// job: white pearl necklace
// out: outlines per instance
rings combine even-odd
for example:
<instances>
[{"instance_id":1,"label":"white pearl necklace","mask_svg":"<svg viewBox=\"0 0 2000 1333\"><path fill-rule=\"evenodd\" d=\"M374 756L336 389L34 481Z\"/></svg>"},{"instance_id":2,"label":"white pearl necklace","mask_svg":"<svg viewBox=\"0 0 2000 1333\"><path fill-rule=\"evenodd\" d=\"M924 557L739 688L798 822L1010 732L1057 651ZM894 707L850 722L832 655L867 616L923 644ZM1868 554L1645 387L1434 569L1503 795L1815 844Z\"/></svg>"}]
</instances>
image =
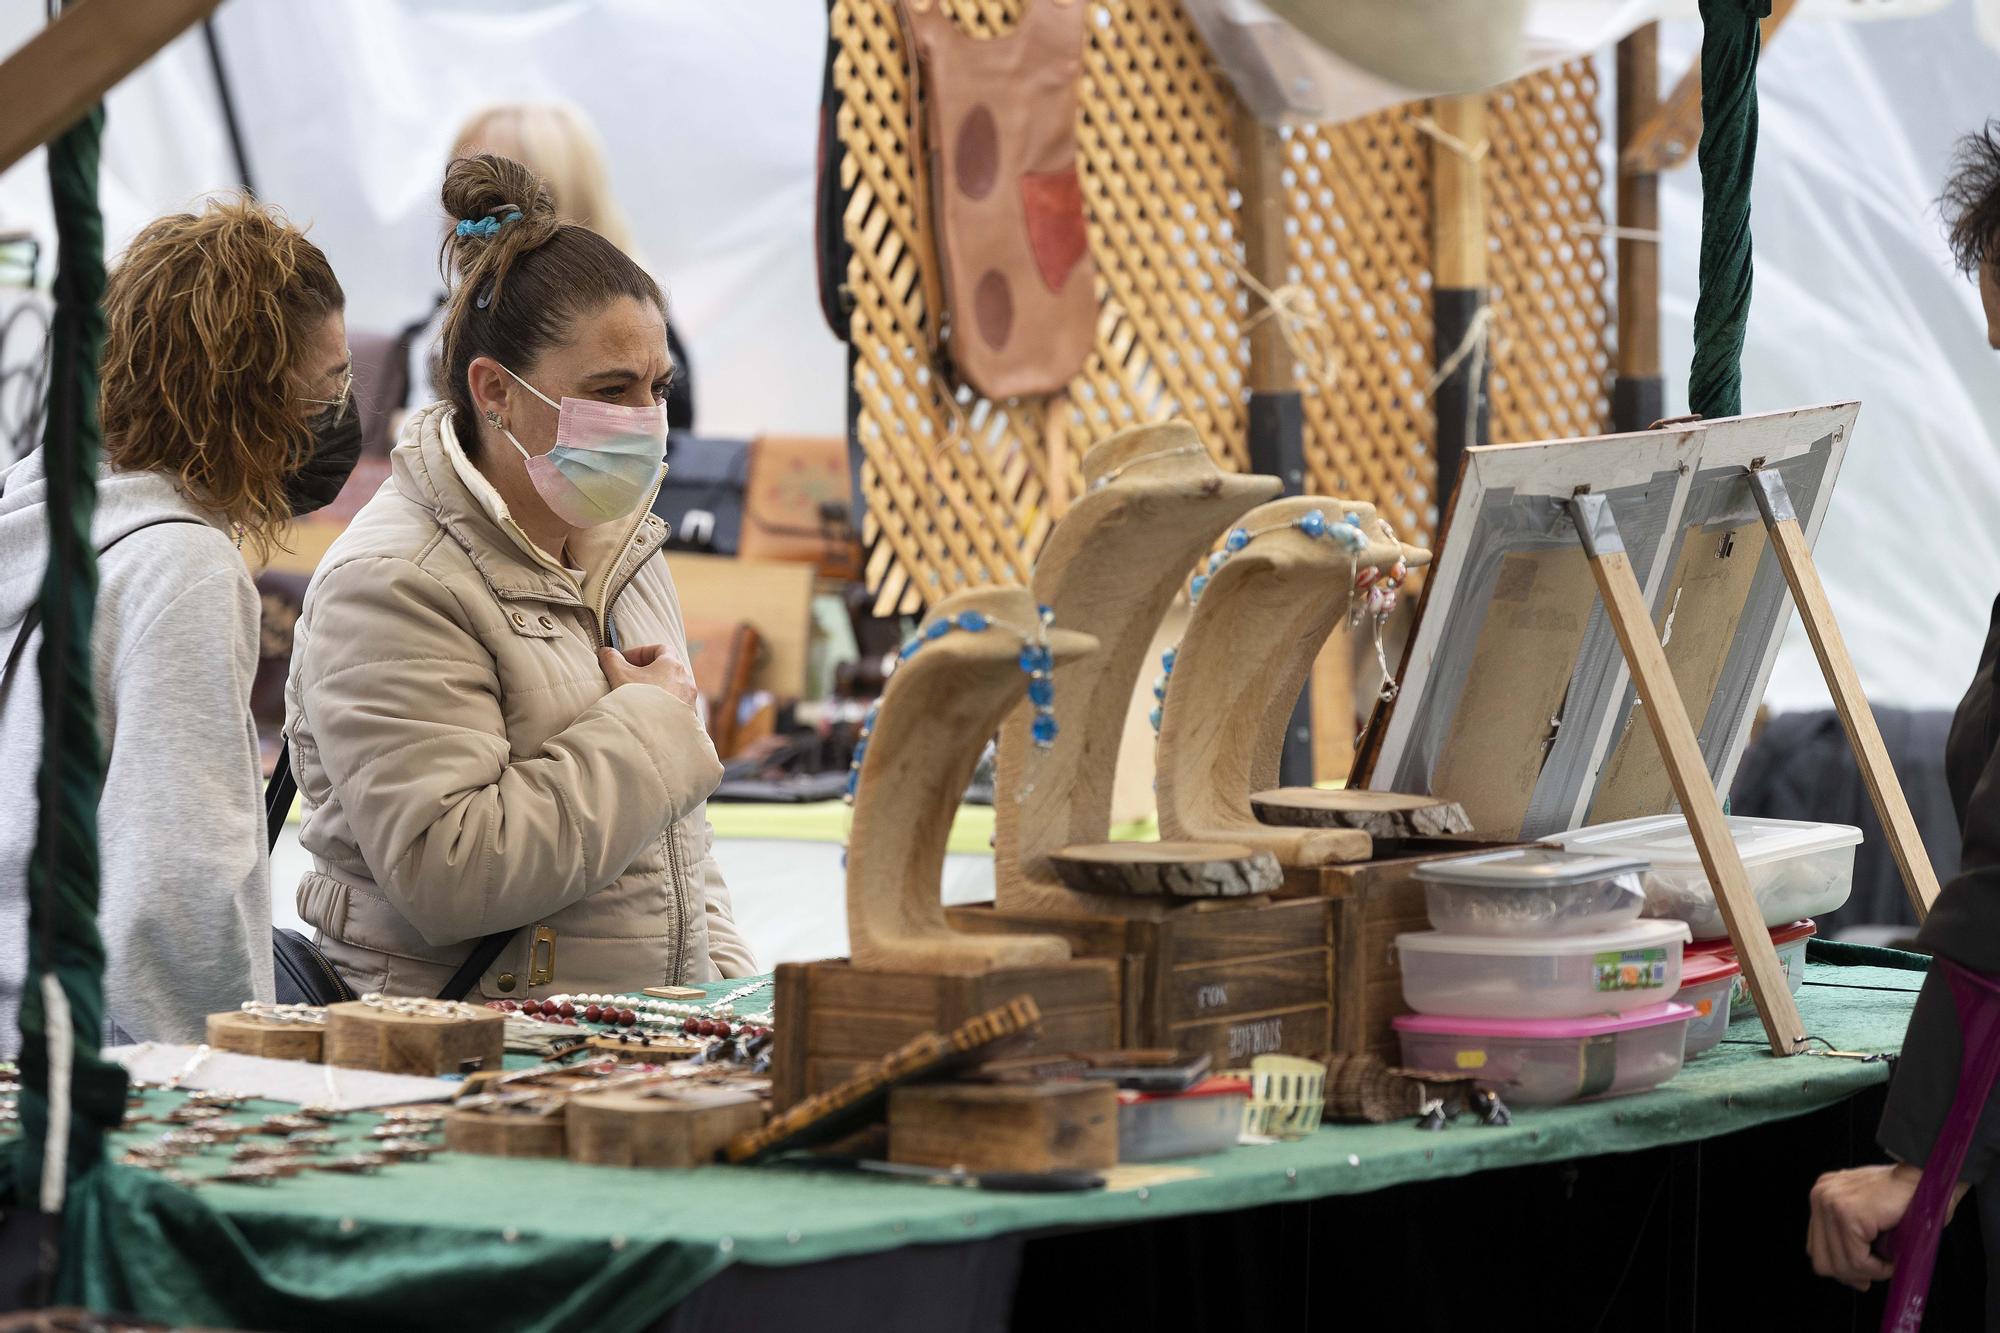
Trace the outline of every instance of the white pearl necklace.
<instances>
[{"instance_id":1,"label":"white pearl necklace","mask_svg":"<svg viewBox=\"0 0 2000 1333\"><path fill-rule=\"evenodd\" d=\"M580 1010L592 1004L622 1010L629 1009L640 1019L661 1022L691 1018L737 1019L760 1024L770 1024L772 1017L769 1008L760 1013L739 1013L734 1002L769 986L771 982L761 980L747 984L706 1004L674 1002L614 993L576 993L555 996L544 1002L558 1004L567 1002Z\"/></svg>"}]
</instances>

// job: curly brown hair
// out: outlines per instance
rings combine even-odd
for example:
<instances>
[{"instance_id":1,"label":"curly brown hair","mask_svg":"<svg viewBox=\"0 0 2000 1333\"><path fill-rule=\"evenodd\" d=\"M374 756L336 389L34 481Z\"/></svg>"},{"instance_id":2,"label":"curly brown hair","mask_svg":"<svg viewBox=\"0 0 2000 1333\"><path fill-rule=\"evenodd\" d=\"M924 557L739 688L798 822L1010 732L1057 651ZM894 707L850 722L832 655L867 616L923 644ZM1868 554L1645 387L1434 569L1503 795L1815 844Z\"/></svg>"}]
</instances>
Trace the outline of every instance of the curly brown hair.
<instances>
[{"instance_id":1,"label":"curly brown hair","mask_svg":"<svg viewBox=\"0 0 2000 1333\"><path fill-rule=\"evenodd\" d=\"M344 309L344 294L323 252L276 209L243 198L212 201L200 214L175 214L155 220L137 235L109 277L104 300L107 331L101 365L101 418L107 459L118 469L164 472L192 498L241 527L262 555L277 543L278 529L291 517L284 481L304 463L313 415L323 409L300 396L300 359L323 320Z\"/></svg>"}]
</instances>

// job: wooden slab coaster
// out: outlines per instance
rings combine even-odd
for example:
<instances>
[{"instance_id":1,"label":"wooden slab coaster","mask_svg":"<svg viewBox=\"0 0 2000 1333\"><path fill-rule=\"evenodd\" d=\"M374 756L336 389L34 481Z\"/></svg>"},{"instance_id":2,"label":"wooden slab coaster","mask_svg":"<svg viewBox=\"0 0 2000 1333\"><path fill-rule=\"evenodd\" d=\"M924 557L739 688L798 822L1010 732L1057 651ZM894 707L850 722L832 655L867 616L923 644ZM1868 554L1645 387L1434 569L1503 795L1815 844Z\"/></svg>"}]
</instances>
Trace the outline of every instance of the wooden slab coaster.
<instances>
[{"instance_id":1,"label":"wooden slab coaster","mask_svg":"<svg viewBox=\"0 0 2000 1333\"><path fill-rule=\"evenodd\" d=\"M640 1061L661 1062L686 1058L700 1052L706 1046L706 1042L672 1036L633 1033L621 1041L620 1037L600 1034L587 1039L587 1048L596 1053L610 1055L622 1061Z\"/></svg>"},{"instance_id":2,"label":"wooden slab coaster","mask_svg":"<svg viewBox=\"0 0 2000 1333\"><path fill-rule=\"evenodd\" d=\"M324 1050L326 1062L337 1066L425 1076L468 1073L501 1068L504 1053L505 1019L498 1011L480 1010L463 1017L432 1017L420 1014L401 1014L359 1001L329 1006Z\"/></svg>"},{"instance_id":3,"label":"wooden slab coaster","mask_svg":"<svg viewBox=\"0 0 2000 1333\"><path fill-rule=\"evenodd\" d=\"M321 1062L326 1028L317 1024L275 1021L239 1011L228 1011L207 1016L205 1023L205 1040L212 1049L276 1059Z\"/></svg>"},{"instance_id":4,"label":"wooden slab coaster","mask_svg":"<svg viewBox=\"0 0 2000 1333\"><path fill-rule=\"evenodd\" d=\"M454 1108L445 1119L446 1147L453 1152L520 1158L563 1158L565 1151L565 1111L559 1102L552 1111L540 1114L522 1110L483 1111Z\"/></svg>"},{"instance_id":5,"label":"wooden slab coaster","mask_svg":"<svg viewBox=\"0 0 2000 1333\"><path fill-rule=\"evenodd\" d=\"M583 1164L659 1168L690 1167L713 1161L734 1136L759 1129L766 1119L763 1099L752 1093L726 1088L657 1084L641 1089L580 1094L570 1099L566 1115L567 1157Z\"/></svg>"},{"instance_id":6,"label":"wooden slab coaster","mask_svg":"<svg viewBox=\"0 0 2000 1333\"><path fill-rule=\"evenodd\" d=\"M868 1123L895 1087L929 1077L940 1077L956 1069L1001 1056L1032 1040L1039 1033L1040 1009L1032 998L1023 996L972 1018L948 1035L931 1032L919 1036L848 1081L795 1103L759 1130L737 1136L725 1149L729 1162L742 1164L777 1153L837 1138Z\"/></svg>"},{"instance_id":7,"label":"wooden slab coaster","mask_svg":"<svg viewBox=\"0 0 2000 1333\"><path fill-rule=\"evenodd\" d=\"M1429 796L1379 791L1290 787L1252 794L1252 809L1261 822L1276 826L1357 829L1383 840L1464 835L1471 832L1471 823L1463 807L1456 802Z\"/></svg>"},{"instance_id":8,"label":"wooden slab coaster","mask_svg":"<svg viewBox=\"0 0 2000 1333\"><path fill-rule=\"evenodd\" d=\"M1051 855L1048 861L1064 884L1078 891L1114 895L1189 898L1237 898L1272 892L1282 883L1283 869L1271 854L1235 844L1200 842L1119 842L1065 848Z\"/></svg>"},{"instance_id":9,"label":"wooden slab coaster","mask_svg":"<svg viewBox=\"0 0 2000 1333\"><path fill-rule=\"evenodd\" d=\"M1115 1165L1118 1157L1118 1107L1116 1087L1107 1082L1074 1081L1024 1084L935 1083L897 1088L889 1098L889 1158L891 1162L981 1171L1042 1173L1063 1170L1105 1170Z\"/></svg>"}]
</instances>

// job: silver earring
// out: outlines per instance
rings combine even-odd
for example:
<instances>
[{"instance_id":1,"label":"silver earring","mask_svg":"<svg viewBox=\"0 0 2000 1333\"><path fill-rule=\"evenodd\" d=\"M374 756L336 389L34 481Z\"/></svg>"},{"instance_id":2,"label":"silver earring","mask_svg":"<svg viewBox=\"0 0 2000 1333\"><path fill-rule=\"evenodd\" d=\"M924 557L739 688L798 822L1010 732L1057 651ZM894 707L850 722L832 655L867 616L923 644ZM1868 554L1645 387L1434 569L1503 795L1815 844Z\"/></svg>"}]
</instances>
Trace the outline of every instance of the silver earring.
<instances>
[{"instance_id":1,"label":"silver earring","mask_svg":"<svg viewBox=\"0 0 2000 1333\"><path fill-rule=\"evenodd\" d=\"M489 423L497 427L501 424L497 412L489 410L486 414L486 418Z\"/></svg>"}]
</instances>

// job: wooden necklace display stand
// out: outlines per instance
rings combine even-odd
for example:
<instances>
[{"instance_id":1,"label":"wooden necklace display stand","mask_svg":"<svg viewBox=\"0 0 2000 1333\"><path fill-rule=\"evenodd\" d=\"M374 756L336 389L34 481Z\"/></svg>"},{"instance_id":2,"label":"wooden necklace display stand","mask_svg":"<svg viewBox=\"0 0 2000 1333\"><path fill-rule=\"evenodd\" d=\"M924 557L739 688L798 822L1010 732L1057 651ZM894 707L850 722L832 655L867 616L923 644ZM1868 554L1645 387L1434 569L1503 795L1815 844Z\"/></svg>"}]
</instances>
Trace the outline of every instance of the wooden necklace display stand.
<instances>
[{"instance_id":1,"label":"wooden necklace display stand","mask_svg":"<svg viewBox=\"0 0 2000 1333\"><path fill-rule=\"evenodd\" d=\"M958 594L934 606L926 625L974 612L990 622L985 630L947 632L901 663L886 687L859 774L847 859L847 905L851 959L780 965L775 982L777 1041L772 1070L774 1105L780 1109L837 1084L925 1032L946 1031L1019 996L1031 997L1040 1011L1043 1044L1052 1050L1103 1050L1119 1045L1119 968L1107 959L1075 959L1061 934L975 935L952 929L941 904L941 880L950 826L987 741L1026 692L1020 631L1038 626L1036 600L1021 589L992 588ZM1087 634L1056 628L1048 633L1058 700L1098 643Z\"/></svg>"},{"instance_id":2,"label":"wooden necklace display stand","mask_svg":"<svg viewBox=\"0 0 2000 1333\"><path fill-rule=\"evenodd\" d=\"M1274 791L1286 728L1324 643L1350 611L1358 571L1428 564L1430 552L1390 540L1378 530L1375 507L1364 502L1307 496L1280 499L1252 510L1239 526L1255 537L1215 570L1192 616L1167 686L1156 758L1156 790L1161 831L1166 838L1231 841L1270 852L1287 870L1367 860L1373 851L1371 834L1347 825L1331 794L1305 789ZM1313 537L1295 525L1316 510L1329 529L1355 515L1367 544L1355 551L1328 535ZM1301 812L1302 819L1285 825L1264 821L1252 805L1253 792L1267 808Z\"/></svg>"},{"instance_id":3,"label":"wooden necklace display stand","mask_svg":"<svg viewBox=\"0 0 2000 1333\"><path fill-rule=\"evenodd\" d=\"M1225 1064L1276 1051L1317 1057L1326 1051L1331 1023L1326 912L1322 903L1272 901L1276 864L1234 839L1191 843L1110 843L1111 793L1130 702L1148 668L1155 635L1186 577L1226 528L1280 487L1276 478L1225 473L1216 467L1191 426L1176 422L1128 430L1094 447L1083 460L1088 490L1058 523L1035 569L1035 596L1054 610L1057 624L1084 627L1099 638L1103 651L1067 671L1055 699L1061 729L1050 752L1033 749L1030 710L1017 709L1001 731L997 806L996 907L953 908L946 916L960 929L1001 934L1056 932L1082 957L1119 960L1124 976L1124 1044L1208 1053ZM1230 895L1191 899L1170 894L1169 881L1181 889L1198 886ZM1075 888L1123 880L1134 892L1116 894Z\"/></svg>"},{"instance_id":4,"label":"wooden necklace display stand","mask_svg":"<svg viewBox=\"0 0 2000 1333\"><path fill-rule=\"evenodd\" d=\"M1322 497L1293 497L1263 505L1239 525L1257 536L1212 574L1180 645L1164 703L1155 767L1162 834L1172 837L1228 838L1268 850L1286 867L1279 897L1310 899L1328 913L1333 1005L1327 1049L1343 1053L1375 1052L1394 1058L1394 1038L1381 1014L1402 1013L1400 975L1387 962L1395 932L1428 928L1422 892L1414 879L1415 865L1465 845L1434 840L1436 834L1467 832L1464 810L1444 799L1390 793L1273 787L1292 708L1325 641L1348 613L1358 570L1429 564L1430 552L1386 539L1371 503ZM1332 525L1355 513L1368 542L1358 551L1293 526L1315 509ZM1397 836L1393 857L1377 861L1376 833Z\"/></svg>"}]
</instances>

